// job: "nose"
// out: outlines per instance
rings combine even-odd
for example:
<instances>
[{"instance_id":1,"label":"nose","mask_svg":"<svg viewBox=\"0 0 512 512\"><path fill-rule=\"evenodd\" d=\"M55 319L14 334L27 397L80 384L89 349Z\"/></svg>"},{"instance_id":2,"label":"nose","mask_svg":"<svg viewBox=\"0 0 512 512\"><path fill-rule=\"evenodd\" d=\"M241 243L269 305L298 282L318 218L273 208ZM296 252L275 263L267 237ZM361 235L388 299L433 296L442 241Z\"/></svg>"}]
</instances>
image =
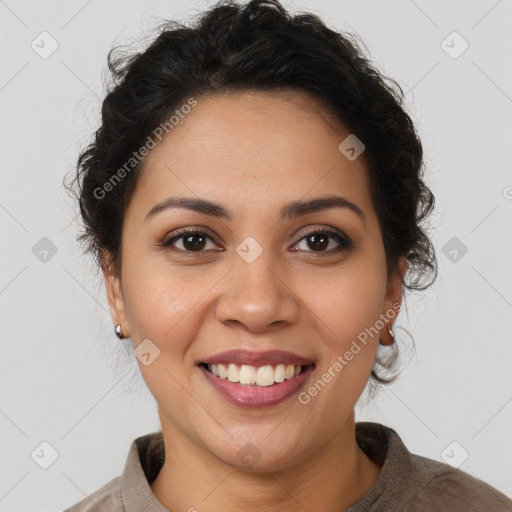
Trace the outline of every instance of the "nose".
<instances>
[{"instance_id":1,"label":"nose","mask_svg":"<svg viewBox=\"0 0 512 512\"><path fill-rule=\"evenodd\" d=\"M241 325L246 329L252 332L267 332L296 322L299 317L299 300L293 290L293 279L273 259L270 252L265 251L253 262L249 263L237 255L235 259L234 266L222 282L223 289L217 305L216 314L217 319L224 324Z\"/></svg>"}]
</instances>

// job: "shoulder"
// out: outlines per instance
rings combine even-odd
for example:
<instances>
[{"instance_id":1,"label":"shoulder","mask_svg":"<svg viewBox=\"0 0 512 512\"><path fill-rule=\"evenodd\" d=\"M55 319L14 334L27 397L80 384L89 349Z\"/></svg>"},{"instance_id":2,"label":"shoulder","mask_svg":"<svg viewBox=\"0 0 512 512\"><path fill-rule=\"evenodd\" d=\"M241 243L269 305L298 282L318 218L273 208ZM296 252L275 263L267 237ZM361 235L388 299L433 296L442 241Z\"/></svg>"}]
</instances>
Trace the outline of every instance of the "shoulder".
<instances>
[{"instance_id":1,"label":"shoulder","mask_svg":"<svg viewBox=\"0 0 512 512\"><path fill-rule=\"evenodd\" d=\"M381 467L380 475L375 483L365 496L350 508L350 512L368 511L377 512L391 510L399 512L438 512L443 510L482 512L512 512L512 500L492 486L462 470L451 466L445 463L410 452L394 429L378 423L368 422L358 422L356 426L356 440L367 456Z\"/></svg>"},{"instance_id":2,"label":"shoulder","mask_svg":"<svg viewBox=\"0 0 512 512\"><path fill-rule=\"evenodd\" d=\"M165 455L163 435L161 431L141 436L132 441L122 474L111 480L100 488L63 512L126 512L126 510L147 510L158 511L163 510L158 501L151 491L150 484L155 478L163 463Z\"/></svg>"},{"instance_id":3,"label":"shoulder","mask_svg":"<svg viewBox=\"0 0 512 512\"><path fill-rule=\"evenodd\" d=\"M417 492L411 495L408 510L414 511L427 510L433 510L435 506L440 510L448 506L452 510L471 510L475 512L487 512L491 510L495 512L512 512L512 500L492 486L462 470L434 460L415 454L411 454L411 463L415 473L421 475Z\"/></svg>"},{"instance_id":4,"label":"shoulder","mask_svg":"<svg viewBox=\"0 0 512 512\"><path fill-rule=\"evenodd\" d=\"M96 512L100 510L103 512L125 512L125 507L124 507L121 495L121 477L119 476L110 481L93 493L71 507L65 510L64 512Z\"/></svg>"}]
</instances>

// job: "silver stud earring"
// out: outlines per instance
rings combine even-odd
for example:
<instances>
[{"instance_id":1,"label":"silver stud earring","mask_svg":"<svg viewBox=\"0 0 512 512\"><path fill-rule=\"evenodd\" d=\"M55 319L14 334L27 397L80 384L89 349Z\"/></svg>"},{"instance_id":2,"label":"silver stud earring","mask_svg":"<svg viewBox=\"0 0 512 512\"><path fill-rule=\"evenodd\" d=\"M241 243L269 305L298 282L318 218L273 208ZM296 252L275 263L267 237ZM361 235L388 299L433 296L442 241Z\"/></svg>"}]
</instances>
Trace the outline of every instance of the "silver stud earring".
<instances>
[{"instance_id":1,"label":"silver stud earring","mask_svg":"<svg viewBox=\"0 0 512 512\"><path fill-rule=\"evenodd\" d=\"M119 339L124 339L124 336L121 325L119 323L115 328L115 332L116 334Z\"/></svg>"},{"instance_id":2,"label":"silver stud earring","mask_svg":"<svg viewBox=\"0 0 512 512\"><path fill-rule=\"evenodd\" d=\"M388 323L388 328L389 334L392 339L394 338L394 334L391 328L391 324Z\"/></svg>"}]
</instances>

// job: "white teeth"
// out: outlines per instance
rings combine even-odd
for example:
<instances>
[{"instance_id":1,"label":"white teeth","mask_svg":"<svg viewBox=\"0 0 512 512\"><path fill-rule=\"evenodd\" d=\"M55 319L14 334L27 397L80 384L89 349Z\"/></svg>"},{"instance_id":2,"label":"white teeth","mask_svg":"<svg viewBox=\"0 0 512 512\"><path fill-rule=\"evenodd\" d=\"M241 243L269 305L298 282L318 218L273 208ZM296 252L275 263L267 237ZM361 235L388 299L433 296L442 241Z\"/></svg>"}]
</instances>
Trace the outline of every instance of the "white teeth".
<instances>
[{"instance_id":1,"label":"white teeth","mask_svg":"<svg viewBox=\"0 0 512 512\"><path fill-rule=\"evenodd\" d=\"M256 377L256 369L254 366L246 365L242 365L239 374L239 378L240 384L246 385L251 384L255 384L257 380Z\"/></svg>"},{"instance_id":2,"label":"white teeth","mask_svg":"<svg viewBox=\"0 0 512 512\"><path fill-rule=\"evenodd\" d=\"M265 387L293 378L301 373L301 366L279 364L274 367L272 365L268 365L257 367L250 365L239 365L231 363L229 364L208 364L208 370L214 375L222 379L226 379L234 383L239 383L242 385L255 385Z\"/></svg>"},{"instance_id":3,"label":"white teeth","mask_svg":"<svg viewBox=\"0 0 512 512\"><path fill-rule=\"evenodd\" d=\"M240 366L235 364L229 364L227 372L227 378L229 381L234 383L239 382Z\"/></svg>"},{"instance_id":4,"label":"white teeth","mask_svg":"<svg viewBox=\"0 0 512 512\"><path fill-rule=\"evenodd\" d=\"M279 364L276 366L275 373L275 382L279 383L284 381L285 379L285 365L283 364Z\"/></svg>"},{"instance_id":5,"label":"white teeth","mask_svg":"<svg viewBox=\"0 0 512 512\"><path fill-rule=\"evenodd\" d=\"M267 366L259 367L257 371L256 384L259 386L269 386L273 384L275 379L274 369L269 365L265 365Z\"/></svg>"},{"instance_id":6,"label":"white teeth","mask_svg":"<svg viewBox=\"0 0 512 512\"><path fill-rule=\"evenodd\" d=\"M219 365L212 364L212 373L214 373L214 368L217 368L218 376L223 379L226 379L227 377L227 367L223 364L217 364Z\"/></svg>"}]
</instances>

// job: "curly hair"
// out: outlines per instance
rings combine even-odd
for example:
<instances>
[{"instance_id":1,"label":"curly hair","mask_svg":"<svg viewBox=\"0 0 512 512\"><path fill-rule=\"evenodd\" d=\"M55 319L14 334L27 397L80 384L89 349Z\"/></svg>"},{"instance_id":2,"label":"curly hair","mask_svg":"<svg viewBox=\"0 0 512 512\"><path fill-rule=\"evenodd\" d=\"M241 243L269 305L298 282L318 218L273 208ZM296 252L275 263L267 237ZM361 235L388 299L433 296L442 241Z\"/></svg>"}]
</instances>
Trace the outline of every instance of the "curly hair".
<instances>
[{"instance_id":1,"label":"curly hair","mask_svg":"<svg viewBox=\"0 0 512 512\"><path fill-rule=\"evenodd\" d=\"M122 221L142 170L144 159L132 163L119 182L109 188L108 200L100 193L126 163L154 130L191 98L244 91L275 92L293 90L307 93L321 100L330 114L364 142L366 160L370 178L372 199L382 233L388 276L397 269L399 258L405 258L409 266L402 287L411 290L425 290L437 277L437 264L433 245L422 225L434 208L434 196L423 180L423 151L421 142L411 119L403 107L404 94L397 82L382 75L363 54L356 36L331 30L316 16L310 13L290 15L277 0L253 0L242 6L229 0L219 2L188 26L175 21L166 21L158 27L159 33L143 52L125 52L119 47L112 48L107 57L111 81L102 105L101 124L92 141L79 156L74 180L75 196L78 200L85 229L77 238L85 244L85 252L95 255L97 264L101 267L101 253L106 250L115 269L120 272ZM377 381L383 383L395 380L377 375L376 368L392 369L397 353L377 361L371 375Z\"/></svg>"}]
</instances>

